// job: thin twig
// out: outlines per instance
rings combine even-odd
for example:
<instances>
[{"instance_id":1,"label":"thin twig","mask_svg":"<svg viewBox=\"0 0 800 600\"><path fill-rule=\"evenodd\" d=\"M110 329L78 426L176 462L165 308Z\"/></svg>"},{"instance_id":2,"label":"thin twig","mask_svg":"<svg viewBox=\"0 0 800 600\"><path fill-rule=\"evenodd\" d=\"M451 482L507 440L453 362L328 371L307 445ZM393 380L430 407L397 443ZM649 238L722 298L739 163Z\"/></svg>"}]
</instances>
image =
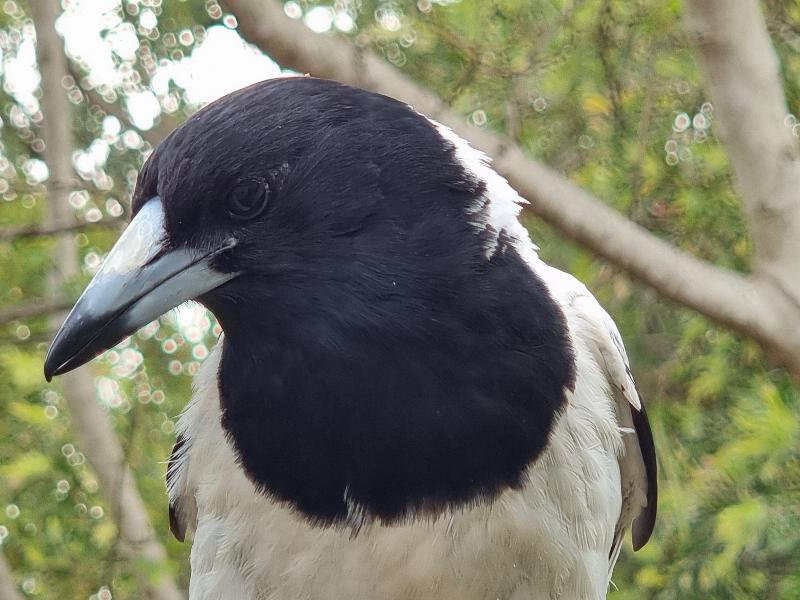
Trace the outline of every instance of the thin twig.
<instances>
[{"instance_id":1,"label":"thin twig","mask_svg":"<svg viewBox=\"0 0 800 600\"><path fill-rule=\"evenodd\" d=\"M0 230L0 242L19 238L52 236L95 228L120 228L123 224L123 220L115 218L106 218L96 222L79 222L62 225L14 225L5 227Z\"/></svg>"},{"instance_id":2,"label":"thin twig","mask_svg":"<svg viewBox=\"0 0 800 600\"><path fill-rule=\"evenodd\" d=\"M106 101L96 90L81 85L82 78L77 72L74 65L70 64L70 72L72 76L90 104L97 105L107 114L115 117L125 124L126 127L134 129L149 143L154 147L158 146L165 137L170 134L175 127L180 123L178 120L163 114L153 128L146 130L140 129L133 124L127 111L123 107L116 103Z\"/></svg>"},{"instance_id":3,"label":"thin twig","mask_svg":"<svg viewBox=\"0 0 800 600\"><path fill-rule=\"evenodd\" d=\"M49 316L68 309L73 305L74 299L63 297L59 298L37 298L29 300L24 303L5 308L0 309L0 326L7 324L13 321L45 316Z\"/></svg>"}]
</instances>

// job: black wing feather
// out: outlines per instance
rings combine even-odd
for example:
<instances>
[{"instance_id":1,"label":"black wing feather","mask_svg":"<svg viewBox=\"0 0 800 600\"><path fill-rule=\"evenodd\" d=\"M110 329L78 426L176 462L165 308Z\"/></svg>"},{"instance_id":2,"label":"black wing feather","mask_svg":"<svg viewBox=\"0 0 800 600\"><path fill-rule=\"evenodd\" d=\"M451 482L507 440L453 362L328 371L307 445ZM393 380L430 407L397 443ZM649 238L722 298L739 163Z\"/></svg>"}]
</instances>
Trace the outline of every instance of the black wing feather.
<instances>
[{"instance_id":1,"label":"black wing feather","mask_svg":"<svg viewBox=\"0 0 800 600\"><path fill-rule=\"evenodd\" d=\"M185 523L181 516L177 507L170 501L169 506L169 515L170 529L175 538L182 543L185 539ZM168 461L166 476L168 486L170 479L174 476L177 471L179 460L178 455L187 440L184 436L179 434Z\"/></svg>"},{"instance_id":2,"label":"black wing feather","mask_svg":"<svg viewBox=\"0 0 800 600\"><path fill-rule=\"evenodd\" d=\"M647 543L654 529L657 511L657 470L656 455L652 432L644 406L639 410L632 408L631 412L634 428L636 432L647 476L647 505L635 519L632 526L632 541L634 550L637 551Z\"/></svg>"}]
</instances>

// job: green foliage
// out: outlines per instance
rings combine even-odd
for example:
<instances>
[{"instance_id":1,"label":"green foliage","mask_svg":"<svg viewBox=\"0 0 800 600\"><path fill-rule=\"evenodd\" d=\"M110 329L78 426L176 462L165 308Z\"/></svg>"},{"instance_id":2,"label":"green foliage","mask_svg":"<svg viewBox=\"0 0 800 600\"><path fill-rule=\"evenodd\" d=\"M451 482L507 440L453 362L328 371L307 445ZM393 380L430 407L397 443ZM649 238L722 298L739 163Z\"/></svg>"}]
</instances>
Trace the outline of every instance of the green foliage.
<instances>
[{"instance_id":1,"label":"green foliage","mask_svg":"<svg viewBox=\"0 0 800 600\"><path fill-rule=\"evenodd\" d=\"M681 5L676 0L497 0L427 1L343 0L331 8L354 19L350 35L438 93L476 125L498 130L649 230L694 255L745 272L753 252L710 105L681 25ZM624 552L615 575L614 599L800 598L800 400L796 386L755 345L667 301L536 221L527 223L545 259L583 278L619 323L653 422L661 468L661 513L653 540L640 553ZM163 478L178 416L190 393L190 377L214 340L214 322L180 315L163 318L91 364L98 397L111 416L156 529L169 554L168 565L137 564L121 557L115 528L93 472L76 443L58 382L48 386L41 377L42 358L52 331L47 318L35 317L0 325L0 544L25 593L38 598L88 598L106 585L116 598L138 598L140 581L174 573L183 587L188 581L187 547L169 538ZM201 45L210 28L233 24L214 0L126 0L118 6L108 2L110 17L98 34L109 41L124 25L133 28L139 45L134 58L111 54L120 78L116 84L102 83L90 91L122 110L135 93L153 88L157 67L179 62ZM3 86L0 90L0 226L42 224L45 202L41 180L30 174L33 161L42 160L39 107L15 90L9 68L33 34L24 4L4 2L0 16ZM151 148L137 128L86 101L93 76L79 60L71 61L75 80L64 82L74 102L73 119L78 152L88 152L102 139L109 156L87 172L78 168L70 197L79 218L113 217L127 209L136 171ZM0 310L43 296L54 243L45 237L0 238ZM800 103L800 11L796 4L773 0L763 4L779 55L790 111ZM116 235L115 230L89 228L72 236L85 272L63 292L75 298ZM173 78L158 94L162 123L177 123L196 109ZM333 6L334 2L294 2L288 11L307 15L315 6ZM143 28L142 12L153 11L158 27Z\"/></svg>"}]
</instances>

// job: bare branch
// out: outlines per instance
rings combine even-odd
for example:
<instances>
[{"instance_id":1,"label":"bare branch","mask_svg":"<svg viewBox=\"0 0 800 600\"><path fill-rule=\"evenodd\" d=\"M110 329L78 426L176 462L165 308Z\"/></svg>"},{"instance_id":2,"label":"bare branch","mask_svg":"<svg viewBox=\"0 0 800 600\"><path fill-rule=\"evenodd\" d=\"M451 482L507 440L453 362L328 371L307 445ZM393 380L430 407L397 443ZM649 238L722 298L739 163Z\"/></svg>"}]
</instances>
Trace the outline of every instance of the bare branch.
<instances>
[{"instance_id":1,"label":"bare branch","mask_svg":"<svg viewBox=\"0 0 800 600\"><path fill-rule=\"evenodd\" d=\"M107 218L96 222L79 222L63 225L31 225L9 226L0 229L0 242L18 238L58 235L95 228L117 228L123 225L121 219Z\"/></svg>"},{"instance_id":2,"label":"bare branch","mask_svg":"<svg viewBox=\"0 0 800 600\"><path fill-rule=\"evenodd\" d=\"M686 25L694 42L713 105L715 118L720 126L720 134L725 143L748 216L756 249L755 269L768 275L796 301L800 301L800 165L796 141L784 122L788 111L780 79L778 60L757 0L687 0L686 5Z\"/></svg>"},{"instance_id":3,"label":"bare branch","mask_svg":"<svg viewBox=\"0 0 800 600\"><path fill-rule=\"evenodd\" d=\"M665 295L759 341L766 348L800 374L800 342L786 335L788 321L800 327L800 309L764 281L752 279L695 258L656 236L626 218L558 173L525 155L523 151L509 140L491 132L471 126L433 93L413 81L374 53L359 49L344 39L313 33L300 22L287 18L279 1L226 0L226 5L237 16L240 31L247 39L286 67L355 85L403 100L419 111L445 124L495 160L493 164L530 203L530 210L568 236L584 244L597 254L618 265Z\"/></svg>"},{"instance_id":4,"label":"bare branch","mask_svg":"<svg viewBox=\"0 0 800 600\"><path fill-rule=\"evenodd\" d=\"M154 147L158 146L163 139L180 123L176 120L163 115L153 128L146 130L139 129L132 124L129 113L123 107L116 103L108 102L98 93L95 90L81 86L80 89L86 96L90 104L98 105L107 114L115 117L121 121L128 127L135 129L142 137ZM80 86L80 78L73 72L73 76Z\"/></svg>"},{"instance_id":5,"label":"bare branch","mask_svg":"<svg viewBox=\"0 0 800 600\"><path fill-rule=\"evenodd\" d=\"M108 414L96 401L93 381L88 371L78 370L64 376L62 380L74 427L80 444L101 482L101 489L115 519L126 556L164 567L166 553L156 537ZM69 72L62 42L55 31L55 21L60 9L58 0L38 0L29 4L37 34L37 53L41 74L43 114L42 133L46 143L45 157L50 173L47 183L48 199L47 228L70 228L76 222L67 201L66 183L72 177L71 154L74 145L71 128L71 106L60 83ZM77 254L69 235L61 234L54 258L54 268L48 282L53 293L78 272ZM143 595L158 600L177 600L183 598L171 576L165 569L155 581L140 570L137 574Z\"/></svg>"},{"instance_id":6,"label":"bare branch","mask_svg":"<svg viewBox=\"0 0 800 600\"><path fill-rule=\"evenodd\" d=\"M166 568L166 553L156 536L149 520L145 506L137 490L133 476L125 461L125 455L108 413L95 400L95 390L93 382L87 371L78 370L62 375L65 396L69 403L70 414L81 448L88 458L101 483L101 489L115 519L119 532L120 554L129 559L142 559L153 566L161 569L160 577L155 581L143 573L137 573L141 585L149 589L149 597L159 600L177 600L183 598Z\"/></svg>"},{"instance_id":7,"label":"bare branch","mask_svg":"<svg viewBox=\"0 0 800 600\"><path fill-rule=\"evenodd\" d=\"M22 600L22 596L18 591L14 583L14 579L9 565L2 552L0 552L0 600Z\"/></svg>"},{"instance_id":8,"label":"bare branch","mask_svg":"<svg viewBox=\"0 0 800 600\"><path fill-rule=\"evenodd\" d=\"M7 324L12 321L44 316L51 316L59 312L69 309L75 300L61 297L62 298L39 298L27 301L27 302L6 308L0 309L0 326Z\"/></svg>"}]
</instances>

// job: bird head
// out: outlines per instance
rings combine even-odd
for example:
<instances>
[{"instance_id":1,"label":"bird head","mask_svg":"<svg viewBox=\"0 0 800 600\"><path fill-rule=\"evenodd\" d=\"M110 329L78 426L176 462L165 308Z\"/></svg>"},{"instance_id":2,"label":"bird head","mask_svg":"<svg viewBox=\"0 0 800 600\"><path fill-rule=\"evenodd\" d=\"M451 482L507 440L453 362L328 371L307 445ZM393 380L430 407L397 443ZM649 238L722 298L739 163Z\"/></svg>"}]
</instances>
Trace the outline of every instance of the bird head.
<instances>
[{"instance_id":1,"label":"bird head","mask_svg":"<svg viewBox=\"0 0 800 600\"><path fill-rule=\"evenodd\" d=\"M441 189L473 199L480 184L440 159L447 151L430 123L400 102L327 81L309 78L287 78L264 82L225 97L193 116L162 143L141 169L132 205L133 219L60 329L45 360L46 378L76 368L169 309L187 300L198 299L214 309L230 337L245 319L241 307L264 300L255 288L264 285L264 294L275 295L268 282L277 279L301 292L306 281L319 285L349 277L342 269L364 260L366 270L375 269L382 260L395 260L404 237L419 224L441 222L435 213L453 209L428 200ZM421 245L431 233L417 230ZM382 202L391 196L393 207Z\"/></svg>"},{"instance_id":2,"label":"bird head","mask_svg":"<svg viewBox=\"0 0 800 600\"><path fill-rule=\"evenodd\" d=\"M418 508L475 499L518 484L528 463L542 450L573 373L573 361L563 316L525 258L535 251L516 219L518 195L479 159L471 170L446 131L399 101L328 81L299 77L265 81L220 99L192 116L160 145L141 169L132 205L133 219L57 333L45 361L46 378L74 369L176 305L196 299L215 313L226 335L219 376L223 423L249 477L261 488L323 522L344 518L353 508L391 520Z\"/></svg>"}]
</instances>

